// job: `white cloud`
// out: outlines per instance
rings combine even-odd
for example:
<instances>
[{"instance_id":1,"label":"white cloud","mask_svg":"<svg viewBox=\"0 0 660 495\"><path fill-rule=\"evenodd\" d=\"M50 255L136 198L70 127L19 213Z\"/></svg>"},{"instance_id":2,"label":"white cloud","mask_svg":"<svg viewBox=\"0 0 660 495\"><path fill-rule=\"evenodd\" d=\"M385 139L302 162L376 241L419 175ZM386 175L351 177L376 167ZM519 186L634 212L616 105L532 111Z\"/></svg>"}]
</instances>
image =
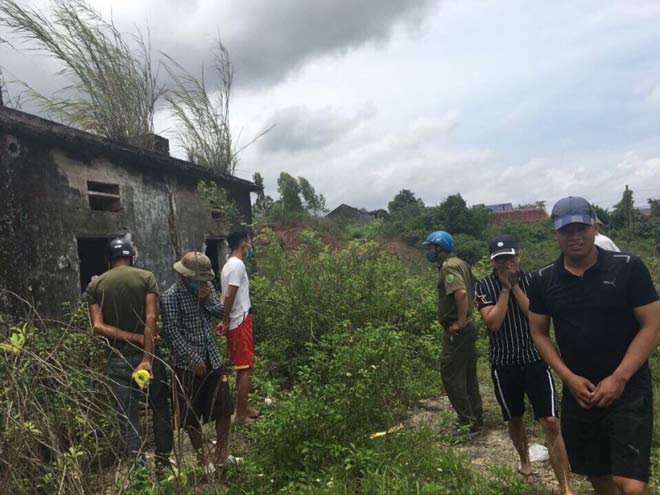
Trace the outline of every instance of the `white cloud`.
<instances>
[{"instance_id":1,"label":"white cloud","mask_svg":"<svg viewBox=\"0 0 660 495\"><path fill-rule=\"evenodd\" d=\"M440 139L452 133L459 125L459 120L458 111L452 110L438 117L434 116L423 116L419 117L413 122L412 129L413 133L423 139L431 138L432 139Z\"/></svg>"},{"instance_id":2,"label":"white cloud","mask_svg":"<svg viewBox=\"0 0 660 495\"><path fill-rule=\"evenodd\" d=\"M370 117L371 111L368 106L354 116L346 117L339 115L330 107L326 107L312 110L299 106L293 106L277 110L265 123L264 129L272 129L256 143L256 147L263 152L298 153L305 150L314 149L322 149L329 145L354 129Z\"/></svg>"},{"instance_id":3,"label":"white cloud","mask_svg":"<svg viewBox=\"0 0 660 495\"><path fill-rule=\"evenodd\" d=\"M660 83L658 83L658 84L652 87L648 93L645 100L654 105L660 104Z\"/></svg>"},{"instance_id":4,"label":"white cloud","mask_svg":"<svg viewBox=\"0 0 660 495\"><path fill-rule=\"evenodd\" d=\"M596 2L593 9L585 17L585 25L598 29L609 28L620 26L630 26L631 23L639 23L660 20L660 4L654 0L628 0L624 2Z\"/></svg>"},{"instance_id":5,"label":"white cloud","mask_svg":"<svg viewBox=\"0 0 660 495\"><path fill-rule=\"evenodd\" d=\"M272 122L279 124L272 132L242 153L237 174L248 179L254 171L262 172L271 195L280 171L307 177L328 199L329 207L342 202L366 208L383 207L400 189L411 189L428 204L436 204L448 195L459 192L471 203L554 201L567 194L580 194L605 207L617 202L626 184L636 191L637 202L660 191L660 123L657 118L660 100L659 5L655 0L577 0L573 2L526 2L522 0L482 0L478 2L436 2L421 0L412 3L368 0L364 5L346 0L310 2L300 0L227 2L207 0L181 0L130 2L94 0L108 14L111 7L119 24L128 28L148 17L154 47L165 48L194 69L209 58L209 48L219 28L236 68L236 84L231 113L233 133L245 144ZM21 56L18 66L46 81L52 70ZM156 128L172 137L173 125L165 112L158 112ZM18 61L1 47L3 66Z\"/></svg>"}]
</instances>

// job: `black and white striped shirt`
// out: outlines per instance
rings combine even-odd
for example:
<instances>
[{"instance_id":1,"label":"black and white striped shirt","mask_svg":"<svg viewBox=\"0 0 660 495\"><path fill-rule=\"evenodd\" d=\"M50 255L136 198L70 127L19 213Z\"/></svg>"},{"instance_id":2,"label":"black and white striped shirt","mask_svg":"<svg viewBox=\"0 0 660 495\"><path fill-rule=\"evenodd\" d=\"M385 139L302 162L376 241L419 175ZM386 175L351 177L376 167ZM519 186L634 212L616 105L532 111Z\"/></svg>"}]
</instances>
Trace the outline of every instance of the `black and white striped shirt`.
<instances>
[{"instance_id":1,"label":"black and white striped shirt","mask_svg":"<svg viewBox=\"0 0 660 495\"><path fill-rule=\"evenodd\" d=\"M507 311L505 318L499 332L489 332L489 357L492 365L502 366L530 364L539 361L541 357L534 345L531 338L528 320L519 307L513 294L510 294ZM479 310L485 307L496 305L501 292L502 286L494 270L490 275L478 281L475 286L475 302ZM533 275L521 271L519 275L519 286L526 295Z\"/></svg>"}]
</instances>

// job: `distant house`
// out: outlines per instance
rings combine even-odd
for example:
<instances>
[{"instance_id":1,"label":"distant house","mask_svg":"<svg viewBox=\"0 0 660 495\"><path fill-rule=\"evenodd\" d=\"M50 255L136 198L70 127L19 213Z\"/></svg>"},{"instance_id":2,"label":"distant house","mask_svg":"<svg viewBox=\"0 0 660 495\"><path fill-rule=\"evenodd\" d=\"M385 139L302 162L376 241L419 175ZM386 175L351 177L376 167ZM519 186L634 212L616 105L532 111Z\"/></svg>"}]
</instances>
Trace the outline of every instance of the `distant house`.
<instances>
[{"instance_id":1,"label":"distant house","mask_svg":"<svg viewBox=\"0 0 660 495\"><path fill-rule=\"evenodd\" d=\"M512 203L500 203L502 204L484 205L483 207L488 210L494 213L496 212L509 211L513 210L513 206Z\"/></svg>"},{"instance_id":2,"label":"distant house","mask_svg":"<svg viewBox=\"0 0 660 495\"><path fill-rule=\"evenodd\" d=\"M642 218L650 218L652 215L652 211L650 207L639 208L639 216Z\"/></svg>"},{"instance_id":3,"label":"distant house","mask_svg":"<svg viewBox=\"0 0 660 495\"><path fill-rule=\"evenodd\" d=\"M495 211L492 216L492 222L496 224L513 223L531 223L542 222L548 219L548 216L544 208L522 208L520 209L514 209Z\"/></svg>"},{"instance_id":4,"label":"distant house","mask_svg":"<svg viewBox=\"0 0 660 495\"><path fill-rule=\"evenodd\" d=\"M327 214L326 217L329 218L353 220L359 223L367 223L375 220L379 218L383 218L387 213L385 210L381 209L370 211L363 209L359 209L342 203L342 204Z\"/></svg>"}]
</instances>

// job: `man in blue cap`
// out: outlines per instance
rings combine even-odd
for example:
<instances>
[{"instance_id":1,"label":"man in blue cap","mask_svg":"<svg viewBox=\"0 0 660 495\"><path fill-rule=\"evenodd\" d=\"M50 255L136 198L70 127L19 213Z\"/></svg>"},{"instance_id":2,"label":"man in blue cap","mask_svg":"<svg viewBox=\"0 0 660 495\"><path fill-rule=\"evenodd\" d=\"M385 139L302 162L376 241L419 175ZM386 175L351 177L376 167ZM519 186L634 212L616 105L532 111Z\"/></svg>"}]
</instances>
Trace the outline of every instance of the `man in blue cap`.
<instances>
[{"instance_id":1,"label":"man in blue cap","mask_svg":"<svg viewBox=\"0 0 660 495\"><path fill-rule=\"evenodd\" d=\"M443 346L441 357L441 375L447 395L458 416L458 427L468 427L472 432L483 424L482 404L477 375L477 360L476 343L478 331L473 321L474 302L473 297L474 282L470 266L453 253L454 241L451 235L444 231L434 231L425 240L427 261L438 264L440 275L438 285L438 319L444 329Z\"/></svg>"},{"instance_id":2,"label":"man in blue cap","mask_svg":"<svg viewBox=\"0 0 660 495\"><path fill-rule=\"evenodd\" d=\"M653 429L652 382L648 359L660 340L660 302L647 268L638 256L602 250L594 245L595 237L598 231L595 214L589 202L579 196L560 199L554 207L551 215L556 239L562 254L555 262L538 271L529 290L529 315L531 331L536 347L564 384L562 403L562 431L572 471L588 476L598 495L646 494L648 488L651 438ZM557 347L550 338L550 322L554 325Z\"/></svg>"}]
</instances>

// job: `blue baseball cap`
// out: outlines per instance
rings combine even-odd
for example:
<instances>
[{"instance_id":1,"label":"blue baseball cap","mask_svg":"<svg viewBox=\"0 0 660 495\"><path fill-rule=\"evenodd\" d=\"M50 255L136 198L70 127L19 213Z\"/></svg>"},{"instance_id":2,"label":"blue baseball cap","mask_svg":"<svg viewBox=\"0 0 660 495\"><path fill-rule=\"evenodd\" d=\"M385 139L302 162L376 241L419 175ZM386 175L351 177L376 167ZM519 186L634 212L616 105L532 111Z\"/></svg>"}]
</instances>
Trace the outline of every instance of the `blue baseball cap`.
<instances>
[{"instance_id":1,"label":"blue baseball cap","mask_svg":"<svg viewBox=\"0 0 660 495\"><path fill-rule=\"evenodd\" d=\"M596 223L596 215L590 203L585 199L581 197L577 197L569 196L558 201L553 207L551 215L554 230L557 230L571 223L578 223L592 225Z\"/></svg>"}]
</instances>

